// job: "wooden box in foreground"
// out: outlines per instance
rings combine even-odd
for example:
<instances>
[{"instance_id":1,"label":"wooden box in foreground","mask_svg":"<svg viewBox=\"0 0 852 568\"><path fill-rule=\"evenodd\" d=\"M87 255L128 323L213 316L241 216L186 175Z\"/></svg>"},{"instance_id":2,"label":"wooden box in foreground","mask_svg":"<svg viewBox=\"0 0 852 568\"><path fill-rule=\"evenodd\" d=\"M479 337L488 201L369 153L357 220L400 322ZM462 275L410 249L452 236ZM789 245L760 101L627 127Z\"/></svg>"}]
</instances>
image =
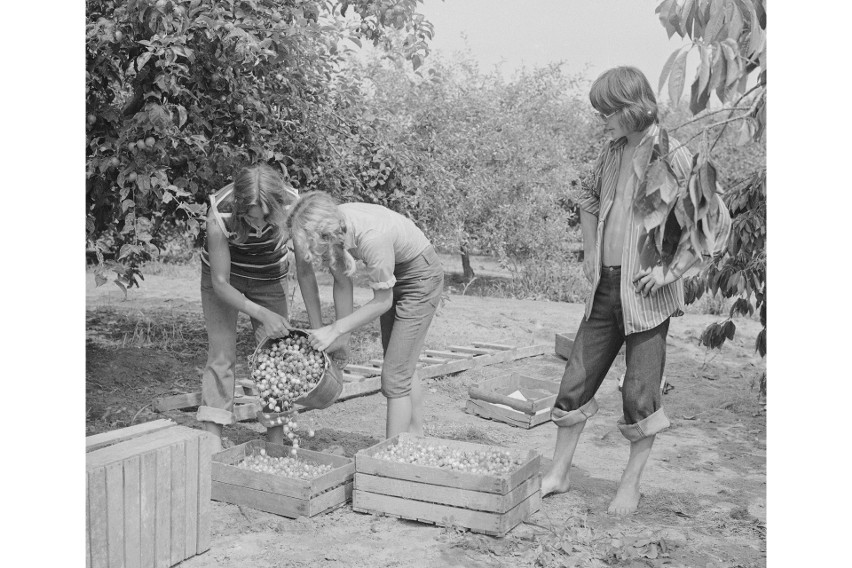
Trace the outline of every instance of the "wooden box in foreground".
<instances>
[{"instance_id":1,"label":"wooden box in foreground","mask_svg":"<svg viewBox=\"0 0 852 568\"><path fill-rule=\"evenodd\" d=\"M469 389L469 399L466 404L466 411L475 415L507 423L511 425L528 429L550 420L550 411L556 399L559 388L559 382L539 379L516 373L512 373L483 381Z\"/></svg>"},{"instance_id":2,"label":"wooden box in foreground","mask_svg":"<svg viewBox=\"0 0 852 568\"><path fill-rule=\"evenodd\" d=\"M500 476L468 473L434 467L395 462L374 457L379 451L406 438L428 444L438 444L463 451L486 451L493 448L485 445L442 439L417 437L404 433L356 453L355 489L353 493L353 509L360 512L382 514L444 526L463 527L475 532L501 537L541 508L540 478L540 455L533 451L520 452L506 451L522 457L523 463L511 472Z\"/></svg>"},{"instance_id":3,"label":"wooden box in foreground","mask_svg":"<svg viewBox=\"0 0 852 568\"><path fill-rule=\"evenodd\" d=\"M178 425L168 420L157 420L126 428L87 437L86 471L86 566L92 568L115 567L167 568L210 548L210 471L213 437L202 431Z\"/></svg>"},{"instance_id":4,"label":"wooden box in foreground","mask_svg":"<svg viewBox=\"0 0 852 568\"><path fill-rule=\"evenodd\" d=\"M333 470L310 480L290 478L279 475L248 470L237 466L246 456L258 454L262 448L271 457L284 457L289 455L290 447L258 440L253 440L214 455L212 467L212 499L244 506L291 518L302 516L311 517L327 512L346 503L351 497L355 465L351 458L302 449L298 449L298 457L322 464L333 465Z\"/></svg>"}]
</instances>

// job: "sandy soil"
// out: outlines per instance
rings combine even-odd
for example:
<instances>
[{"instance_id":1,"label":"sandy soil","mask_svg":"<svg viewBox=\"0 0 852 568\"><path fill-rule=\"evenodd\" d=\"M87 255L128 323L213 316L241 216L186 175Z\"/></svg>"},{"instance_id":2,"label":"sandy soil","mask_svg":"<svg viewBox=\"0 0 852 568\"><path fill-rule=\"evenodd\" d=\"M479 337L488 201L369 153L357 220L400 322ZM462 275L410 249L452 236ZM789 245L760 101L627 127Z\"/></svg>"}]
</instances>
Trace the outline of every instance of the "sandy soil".
<instances>
[{"instance_id":1,"label":"sandy soil","mask_svg":"<svg viewBox=\"0 0 852 568\"><path fill-rule=\"evenodd\" d=\"M766 566L766 415L750 383L764 365L753 349L758 322L739 318L737 337L719 352L709 353L697 344L700 333L717 316L689 315L671 321L666 376L673 388L663 398L672 427L658 437L643 478L643 495L638 513L621 519L605 514L628 454L628 445L615 426L621 410L617 379L624 370L623 357L619 357L598 395L601 410L588 424L577 449L570 492L545 499L541 510L501 539L409 521L356 513L347 505L320 517L293 520L243 507L213 502L212 549L181 564L185 568L229 566L280 567L559 566L627 566L751 567ZM189 267L146 277L141 289L132 289L127 298L113 285L96 288L90 274L87 283L87 434L163 417L197 428L193 410L156 413L151 410L152 399L166 393L198 391L204 351L178 352L162 347L138 347L133 338L146 332L140 321L174 321L172 337L187 342L191 327L179 323L201 317L197 272ZM429 349L485 341L524 345L554 342L554 332L574 332L583 313L583 305L450 295L432 326L427 342ZM502 367L558 382L565 362L551 354L427 380L427 435L539 451L549 463L557 430L550 422L527 431L464 413L468 387ZM378 393L337 403L327 410L303 413L299 427L314 427L318 434L305 448L340 451L349 456L382 440L384 431L385 401ZM252 421L226 428L226 435L236 443L262 437L263 428ZM361 353L378 352L377 328L369 330ZM296 292L292 313L297 317L304 309ZM358 289L355 304L369 300L369 291ZM130 318L137 322L131 330L114 331ZM328 280L321 280L321 295L330 300ZM244 354L254 348L247 337L239 349Z\"/></svg>"}]
</instances>

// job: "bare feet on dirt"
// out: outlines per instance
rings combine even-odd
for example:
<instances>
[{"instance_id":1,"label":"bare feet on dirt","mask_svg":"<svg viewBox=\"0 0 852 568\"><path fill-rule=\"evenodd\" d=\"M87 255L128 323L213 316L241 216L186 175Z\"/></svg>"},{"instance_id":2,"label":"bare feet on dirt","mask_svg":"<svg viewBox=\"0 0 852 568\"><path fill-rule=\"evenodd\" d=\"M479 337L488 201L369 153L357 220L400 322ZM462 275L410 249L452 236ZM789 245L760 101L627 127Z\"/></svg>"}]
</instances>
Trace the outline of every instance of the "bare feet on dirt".
<instances>
[{"instance_id":1,"label":"bare feet on dirt","mask_svg":"<svg viewBox=\"0 0 852 568\"><path fill-rule=\"evenodd\" d=\"M620 483L615 497L610 504L607 512L612 515L628 515L637 511L640 494L638 483Z\"/></svg>"},{"instance_id":2,"label":"bare feet on dirt","mask_svg":"<svg viewBox=\"0 0 852 568\"><path fill-rule=\"evenodd\" d=\"M541 497L543 498L552 494L563 493L568 491L570 487L570 480L568 476L560 479L559 477L549 472L542 477L541 488Z\"/></svg>"}]
</instances>

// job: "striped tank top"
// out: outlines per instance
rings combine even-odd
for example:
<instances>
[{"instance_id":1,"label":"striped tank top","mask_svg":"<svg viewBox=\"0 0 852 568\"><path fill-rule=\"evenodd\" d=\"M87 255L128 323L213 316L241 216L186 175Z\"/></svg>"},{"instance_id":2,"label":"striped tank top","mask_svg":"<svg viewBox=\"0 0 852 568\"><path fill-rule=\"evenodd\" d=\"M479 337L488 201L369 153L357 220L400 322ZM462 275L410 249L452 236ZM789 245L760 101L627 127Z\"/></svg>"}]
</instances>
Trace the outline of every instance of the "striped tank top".
<instances>
[{"instance_id":1,"label":"striped tank top","mask_svg":"<svg viewBox=\"0 0 852 568\"><path fill-rule=\"evenodd\" d=\"M287 276L289 269L289 260L287 242L289 236L285 233L278 233L270 223L259 230L252 229L244 243L237 243L232 240L235 236L228 228L226 220L232 217L233 198L233 184L229 184L216 193L210 195L210 206L214 216L223 232L227 235L231 262L231 274L248 279L266 281L279 280ZM204 266L210 267L208 245L206 235L201 257Z\"/></svg>"}]
</instances>

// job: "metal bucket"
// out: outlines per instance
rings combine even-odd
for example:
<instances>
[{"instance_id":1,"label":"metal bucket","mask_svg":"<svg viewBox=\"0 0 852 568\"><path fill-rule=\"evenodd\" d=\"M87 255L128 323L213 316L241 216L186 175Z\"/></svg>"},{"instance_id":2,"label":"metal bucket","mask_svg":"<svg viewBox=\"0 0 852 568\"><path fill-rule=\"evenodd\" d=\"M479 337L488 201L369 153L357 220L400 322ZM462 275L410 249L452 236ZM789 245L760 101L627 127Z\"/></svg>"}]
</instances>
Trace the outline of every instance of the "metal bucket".
<instances>
[{"instance_id":1,"label":"metal bucket","mask_svg":"<svg viewBox=\"0 0 852 568\"><path fill-rule=\"evenodd\" d=\"M342 392L343 385L341 372L325 352L321 352L323 356L324 366L324 372L318 383L307 393L293 400L293 403L310 409L322 409L326 408L335 402ZM249 360L250 366L253 369L257 355L267 344L281 338L271 338L267 337L259 343ZM258 410L258 420L262 413L267 420L260 421L263 423L276 417L292 414L293 410L279 413L265 413ZM292 330L289 334L307 337L307 332L300 330Z\"/></svg>"}]
</instances>

